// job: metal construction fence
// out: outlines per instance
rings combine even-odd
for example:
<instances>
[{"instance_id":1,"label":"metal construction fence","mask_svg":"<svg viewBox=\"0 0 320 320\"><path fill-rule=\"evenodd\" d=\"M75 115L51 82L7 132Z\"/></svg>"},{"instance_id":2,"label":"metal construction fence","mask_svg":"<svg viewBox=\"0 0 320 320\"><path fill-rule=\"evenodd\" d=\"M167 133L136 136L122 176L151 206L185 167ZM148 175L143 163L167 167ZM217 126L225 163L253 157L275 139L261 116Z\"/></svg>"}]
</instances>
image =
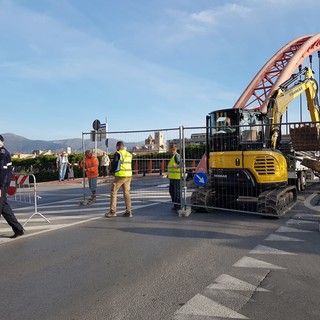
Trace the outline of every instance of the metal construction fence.
<instances>
[{"instance_id":1,"label":"metal construction fence","mask_svg":"<svg viewBox=\"0 0 320 320\"><path fill-rule=\"evenodd\" d=\"M135 200L171 203L168 188L169 181L165 179L167 175L167 167L171 157L169 153L169 144L175 143L181 156L181 209L187 211L191 209L195 211L211 211L217 208L222 209L246 211L256 213L257 200L259 196L259 190L257 186L259 179L266 185L269 181L277 183L274 177L277 170L284 170L288 176L289 183L296 186L298 191L306 188L309 183L317 183L320 170L317 166L320 154L319 131L319 124L307 122L277 124L277 129L279 134L276 153L284 155L288 167L284 168L270 152L275 150L270 144L273 137L267 134L271 129L271 125L245 126L235 126L235 133L220 132L222 127L184 127L138 131L106 132L106 152L113 153L118 140L124 141L126 147L133 155L133 165L132 196ZM83 149L94 149L94 141L87 140L87 136L93 133L83 133ZM213 171L215 174L215 182L218 186L224 186L222 193L217 196L211 181ZM200 189L207 189L200 200L194 201L191 194ZM205 156L206 149L216 154L214 158L209 161ZM242 168L252 168L253 174L247 170L239 170L238 164L233 161L241 163ZM248 163L249 156L255 154L252 159L253 163ZM207 165L213 166L215 170L210 169L207 173ZM205 176L197 176L202 172ZM251 179L251 184L245 183Z\"/></svg>"},{"instance_id":2,"label":"metal construction fence","mask_svg":"<svg viewBox=\"0 0 320 320\"><path fill-rule=\"evenodd\" d=\"M39 197L37 194L37 186L36 177L32 174L13 173L11 182L8 194L10 200L29 205L33 206L34 210L33 214L29 217L23 225L24 226L37 214L50 224L50 221L42 214L38 210L38 201Z\"/></svg>"},{"instance_id":3,"label":"metal construction fence","mask_svg":"<svg viewBox=\"0 0 320 320\"><path fill-rule=\"evenodd\" d=\"M182 206L186 206L186 198L190 196L190 190L186 195L186 181L192 179L192 173L194 172L202 157L204 152L204 141L205 128L193 128L188 129L180 127L174 128L136 131L116 132L108 132L105 136L107 153L112 154L115 150L115 146L118 140L124 141L125 146L133 155L132 165L133 173L133 177L131 187L131 195L133 200L167 203L172 202L168 190L169 181L166 177L168 164L172 156L169 152L169 147L172 143L176 144L182 159L182 175L181 179L182 191ZM88 137L92 137L92 133L83 133L83 150L90 149L95 149L95 141L89 141ZM192 153L186 153L186 140L188 146L191 146L191 139L190 135L194 133L192 144L198 147L193 149ZM123 197L120 192L117 197ZM183 136L187 133L189 137Z\"/></svg>"}]
</instances>

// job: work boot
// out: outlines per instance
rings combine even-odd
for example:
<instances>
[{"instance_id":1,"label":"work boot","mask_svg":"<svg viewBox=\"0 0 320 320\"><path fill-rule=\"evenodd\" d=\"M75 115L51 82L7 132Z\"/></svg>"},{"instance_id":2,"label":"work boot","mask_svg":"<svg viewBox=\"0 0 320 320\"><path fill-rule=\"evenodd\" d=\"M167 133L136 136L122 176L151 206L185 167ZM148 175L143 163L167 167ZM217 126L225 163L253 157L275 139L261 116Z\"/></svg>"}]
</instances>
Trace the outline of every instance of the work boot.
<instances>
[{"instance_id":1,"label":"work boot","mask_svg":"<svg viewBox=\"0 0 320 320\"><path fill-rule=\"evenodd\" d=\"M131 218L132 217L132 213L128 211L127 211L121 216L126 217L130 217Z\"/></svg>"},{"instance_id":2,"label":"work boot","mask_svg":"<svg viewBox=\"0 0 320 320\"><path fill-rule=\"evenodd\" d=\"M110 211L110 212L105 214L105 217L109 218L116 217L117 216L116 212L115 212L111 210Z\"/></svg>"},{"instance_id":3,"label":"work boot","mask_svg":"<svg viewBox=\"0 0 320 320\"><path fill-rule=\"evenodd\" d=\"M96 193L94 190L91 195L91 200L92 202L96 202Z\"/></svg>"}]
</instances>

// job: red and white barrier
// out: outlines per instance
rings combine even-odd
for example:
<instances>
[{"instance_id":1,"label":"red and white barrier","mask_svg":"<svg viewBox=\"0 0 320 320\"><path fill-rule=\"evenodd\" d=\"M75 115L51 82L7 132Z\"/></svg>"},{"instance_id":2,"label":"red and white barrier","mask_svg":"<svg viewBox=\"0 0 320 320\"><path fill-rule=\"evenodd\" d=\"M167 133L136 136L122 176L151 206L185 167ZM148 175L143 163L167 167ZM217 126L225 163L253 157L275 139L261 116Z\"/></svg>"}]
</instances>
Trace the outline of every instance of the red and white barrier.
<instances>
[{"instance_id":1,"label":"red and white barrier","mask_svg":"<svg viewBox=\"0 0 320 320\"><path fill-rule=\"evenodd\" d=\"M27 174L13 173L12 176L9 189L7 193L10 197L10 200L24 203L34 205L34 212L26 221L23 225L24 226L29 222L32 217L36 215L40 215L40 216L49 223L51 222L36 209L38 208L37 204L38 198L42 198L37 195L36 179L33 174ZM33 183L30 183L30 176L32 176Z\"/></svg>"},{"instance_id":2,"label":"red and white barrier","mask_svg":"<svg viewBox=\"0 0 320 320\"><path fill-rule=\"evenodd\" d=\"M12 175L11 178L10 185L8 189L7 193L9 196L13 196L16 192L17 190L16 179L14 175Z\"/></svg>"}]
</instances>

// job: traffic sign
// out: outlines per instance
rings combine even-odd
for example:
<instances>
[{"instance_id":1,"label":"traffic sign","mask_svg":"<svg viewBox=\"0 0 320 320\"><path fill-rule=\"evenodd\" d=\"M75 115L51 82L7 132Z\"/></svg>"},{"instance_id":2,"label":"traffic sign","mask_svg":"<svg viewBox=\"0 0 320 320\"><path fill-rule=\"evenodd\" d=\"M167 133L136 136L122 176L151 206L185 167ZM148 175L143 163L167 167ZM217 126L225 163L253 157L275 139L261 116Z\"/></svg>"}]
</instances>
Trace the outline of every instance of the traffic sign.
<instances>
[{"instance_id":1,"label":"traffic sign","mask_svg":"<svg viewBox=\"0 0 320 320\"><path fill-rule=\"evenodd\" d=\"M199 186L203 186L207 184L208 179L206 174L202 172L201 172L194 174L194 180L195 184Z\"/></svg>"},{"instance_id":2,"label":"traffic sign","mask_svg":"<svg viewBox=\"0 0 320 320\"><path fill-rule=\"evenodd\" d=\"M97 118L96 121L95 119L92 125L94 130L97 130L95 131L99 130L100 126L100 122Z\"/></svg>"}]
</instances>

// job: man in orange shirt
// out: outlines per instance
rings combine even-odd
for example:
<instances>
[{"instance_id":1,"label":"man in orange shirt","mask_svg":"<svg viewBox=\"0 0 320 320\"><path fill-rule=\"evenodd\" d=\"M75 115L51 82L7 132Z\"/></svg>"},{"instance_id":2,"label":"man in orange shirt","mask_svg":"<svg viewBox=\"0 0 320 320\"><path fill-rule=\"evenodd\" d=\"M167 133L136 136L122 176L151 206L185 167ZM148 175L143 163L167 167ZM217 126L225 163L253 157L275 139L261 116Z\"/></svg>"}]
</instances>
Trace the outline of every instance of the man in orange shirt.
<instances>
[{"instance_id":1,"label":"man in orange shirt","mask_svg":"<svg viewBox=\"0 0 320 320\"><path fill-rule=\"evenodd\" d=\"M95 203L96 199L97 179L99 175L99 161L93 154L91 150L86 150L85 153L85 159L80 162L80 167L82 167L85 172L88 179L89 187L91 191L91 198L89 198L87 204Z\"/></svg>"}]
</instances>

